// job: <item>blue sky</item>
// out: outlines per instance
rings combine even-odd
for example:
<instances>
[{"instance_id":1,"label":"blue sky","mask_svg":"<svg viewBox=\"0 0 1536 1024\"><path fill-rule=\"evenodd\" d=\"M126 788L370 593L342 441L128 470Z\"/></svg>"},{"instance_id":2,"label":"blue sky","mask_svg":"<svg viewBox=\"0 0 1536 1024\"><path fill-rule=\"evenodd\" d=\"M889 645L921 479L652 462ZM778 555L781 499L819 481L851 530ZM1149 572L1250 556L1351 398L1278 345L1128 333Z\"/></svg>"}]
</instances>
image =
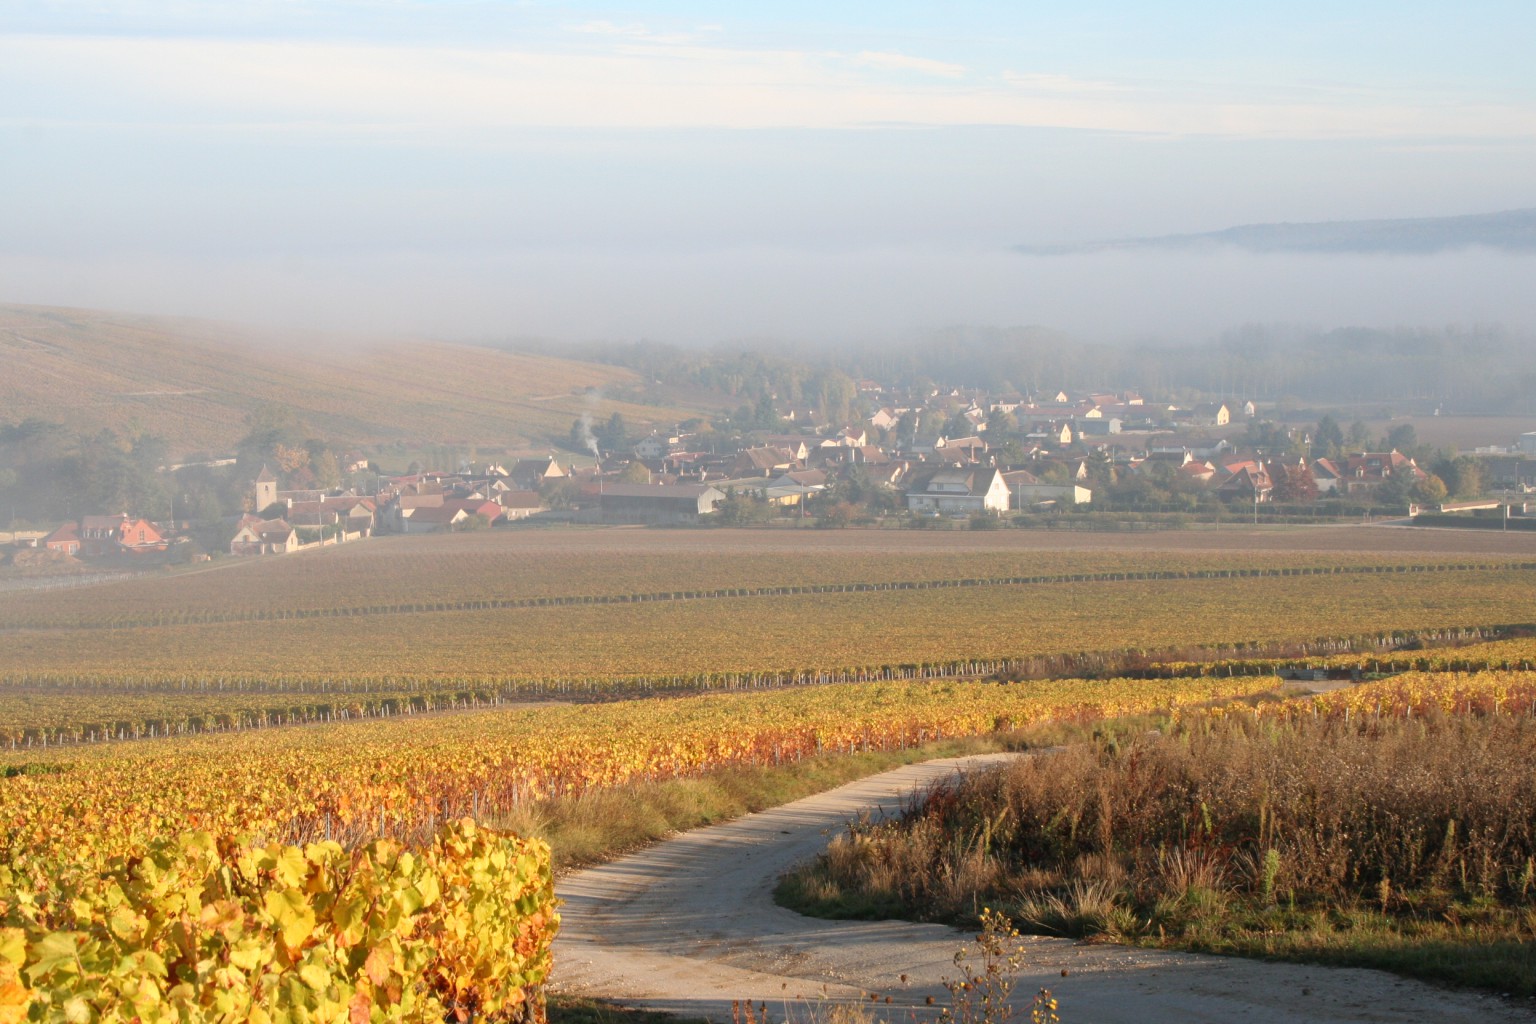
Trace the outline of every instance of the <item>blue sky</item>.
<instances>
[{"instance_id":1,"label":"blue sky","mask_svg":"<svg viewBox=\"0 0 1536 1024\"><path fill-rule=\"evenodd\" d=\"M1210 317L1177 320L1128 293L1120 321L1075 315L1072 303L1102 271L1085 266L1083 287L1031 291L1032 265L1005 253L1008 245L1219 229L1237 223L1457 214L1536 205L1536 83L1526 50L1536 34L1536 6L1528 3L1057 3L709 4L266 0L262 2L9 0L0 18L0 301L60 302L401 330L711 338L738 334L893 331L987 318L1098 331L1206 330L1228 316L1447 317L1477 310L1463 301L1397 311L1307 292L1276 308L1213 303ZM1424 293L1424 278L1447 268L1404 265L1400 293ZM1516 304L1481 317L1524 319ZM843 305L827 281L847 282Z\"/></svg>"}]
</instances>

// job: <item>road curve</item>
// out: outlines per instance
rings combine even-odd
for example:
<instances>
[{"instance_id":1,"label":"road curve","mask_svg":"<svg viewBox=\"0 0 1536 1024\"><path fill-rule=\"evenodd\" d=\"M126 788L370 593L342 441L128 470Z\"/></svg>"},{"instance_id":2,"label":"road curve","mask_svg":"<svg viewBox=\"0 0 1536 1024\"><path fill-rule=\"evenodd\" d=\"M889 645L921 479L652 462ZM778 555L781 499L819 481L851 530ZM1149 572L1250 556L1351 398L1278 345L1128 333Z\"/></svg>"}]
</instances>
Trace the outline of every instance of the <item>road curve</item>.
<instances>
[{"instance_id":1,"label":"road curve","mask_svg":"<svg viewBox=\"0 0 1536 1024\"><path fill-rule=\"evenodd\" d=\"M773 1020L807 1021L829 1001L879 999L882 1019L929 1020L948 999L941 981L956 974L952 958L968 936L947 926L891 922L832 922L804 917L774 905L771 894L779 875L815 854L858 813L896 814L912 791L966 770L997 765L1013 755L984 755L908 766L732 822L685 833L618 861L571 874L556 885L565 903L551 991L609 999L621 1004L729 1022L735 999L768 1003ZM1485 995L1451 992L1374 971L1303 966L1032 937L1016 990L1026 1001L1042 986L1054 990L1064 1021L1279 1024L1294 1021L1386 1024L1424 1020L1481 1022L1536 1021L1528 1005Z\"/></svg>"}]
</instances>

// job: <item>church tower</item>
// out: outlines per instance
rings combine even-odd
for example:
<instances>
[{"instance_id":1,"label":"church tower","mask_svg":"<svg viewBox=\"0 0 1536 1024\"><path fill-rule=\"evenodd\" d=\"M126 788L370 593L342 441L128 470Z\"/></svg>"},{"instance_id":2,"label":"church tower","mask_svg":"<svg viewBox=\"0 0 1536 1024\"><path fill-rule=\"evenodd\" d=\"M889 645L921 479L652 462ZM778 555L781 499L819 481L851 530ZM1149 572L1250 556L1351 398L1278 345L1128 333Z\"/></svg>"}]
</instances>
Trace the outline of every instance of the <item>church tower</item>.
<instances>
[{"instance_id":1,"label":"church tower","mask_svg":"<svg viewBox=\"0 0 1536 1024\"><path fill-rule=\"evenodd\" d=\"M264 464L254 484L255 506L254 511L259 514L277 501L277 479L268 467Z\"/></svg>"}]
</instances>

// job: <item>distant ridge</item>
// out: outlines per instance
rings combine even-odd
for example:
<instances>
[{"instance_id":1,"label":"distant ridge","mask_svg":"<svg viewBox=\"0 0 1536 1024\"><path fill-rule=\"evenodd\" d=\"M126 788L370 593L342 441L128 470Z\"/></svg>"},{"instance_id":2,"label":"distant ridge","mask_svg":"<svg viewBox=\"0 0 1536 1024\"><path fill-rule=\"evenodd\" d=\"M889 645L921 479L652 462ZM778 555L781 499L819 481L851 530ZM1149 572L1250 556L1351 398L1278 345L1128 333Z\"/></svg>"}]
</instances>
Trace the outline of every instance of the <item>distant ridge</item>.
<instances>
[{"instance_id":1,"label":"distant ridge","mask_svg":"<svg viewBox=\"0 0 1536 1024\"><path fill-rule=\"evenodd\" d=\"M1122 250L1202 250L1226 247L1261 253L1428 254L1479 246L1509 251L1536 252L1536 208L1449 217L1243 225L1215 232L1114 240L1063 245L1018 245L1014 251L1030 255L1065 255Z\"/></svg>"}]
</instances>

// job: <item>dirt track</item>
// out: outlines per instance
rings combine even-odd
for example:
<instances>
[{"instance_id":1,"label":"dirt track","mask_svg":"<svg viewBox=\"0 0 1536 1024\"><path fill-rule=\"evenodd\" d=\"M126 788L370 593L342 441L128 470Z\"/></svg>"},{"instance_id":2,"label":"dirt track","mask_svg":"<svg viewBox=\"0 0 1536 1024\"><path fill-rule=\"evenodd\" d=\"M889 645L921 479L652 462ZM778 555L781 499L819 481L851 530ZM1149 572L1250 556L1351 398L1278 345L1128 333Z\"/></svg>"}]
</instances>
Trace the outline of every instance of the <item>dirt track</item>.
<instances>
[{"instance_id":1,"label":"dirt track","mask_svg":"<svg viewBox=\"0 0 1536 1024\"><path fill-rule=\"evenodd\" d=\"M945 1003L941 980L956 973L951 958L968 937L944 926L889 922L829 922L803 917L773 905L771 891L780 873L817 853L845 822L864 808L894 814L908 792L963 768L995 763L1009 754L913 765L727 824L690 832L616 862L573 874L557 886L566 903L552 987L556 991L607 998L623 1004L729 1021L733 999L767 1002L772 1019L805 1021L828 1001L880 999L882 1020L932 1019L926 997ZM1528 1006L1485 995L1449 992L1375 971L1310 967L1033 938L1017 991L1025 1002L1043 985L1054 990L1064 1021L1279 1024L1283 1022L1536 1021Z\"/></svg>"}]
</instances>

